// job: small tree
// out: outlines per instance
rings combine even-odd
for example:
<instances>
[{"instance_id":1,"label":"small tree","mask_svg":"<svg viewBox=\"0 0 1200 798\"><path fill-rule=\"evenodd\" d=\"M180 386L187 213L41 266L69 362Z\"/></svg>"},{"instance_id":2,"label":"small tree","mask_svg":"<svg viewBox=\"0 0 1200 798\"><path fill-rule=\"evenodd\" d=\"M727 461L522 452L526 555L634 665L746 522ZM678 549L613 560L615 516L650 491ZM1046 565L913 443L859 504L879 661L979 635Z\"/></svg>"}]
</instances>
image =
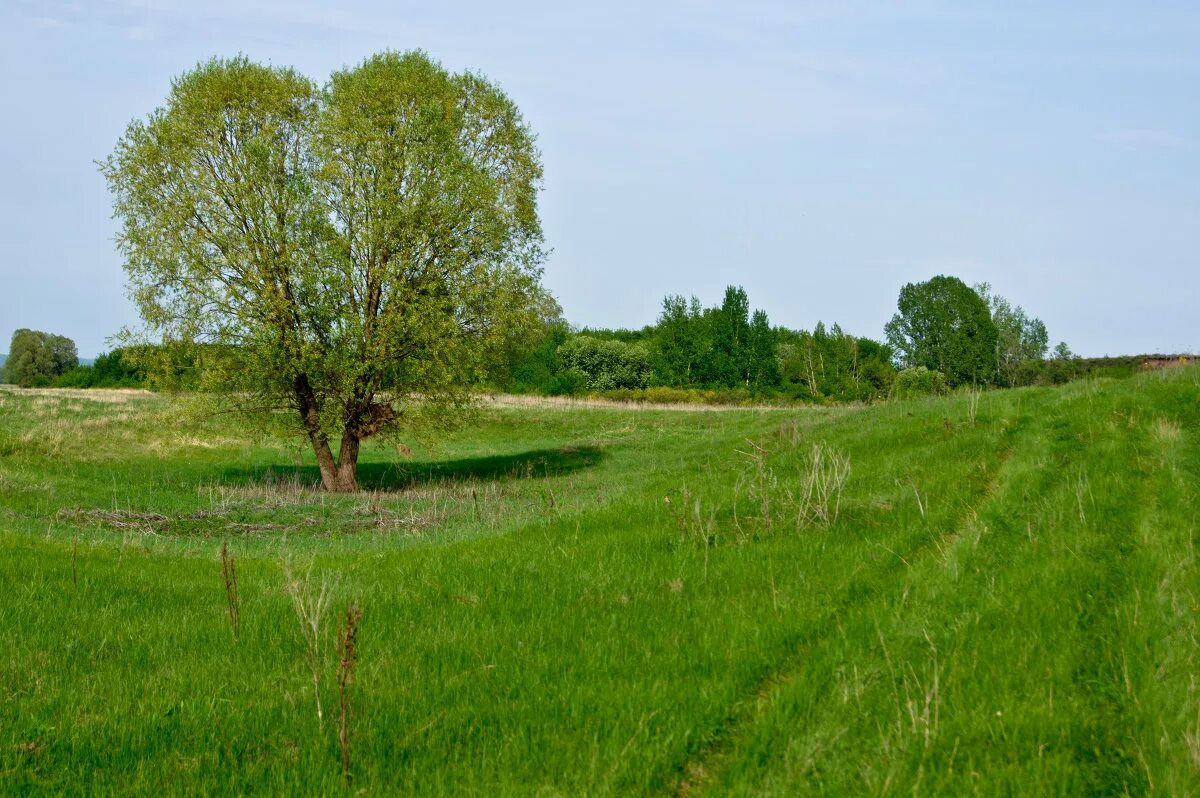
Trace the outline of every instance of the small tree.
<instances>
[{"instance_id":1,"label":"small tree","mask_svg":"<svg viewBox=\"0 0 1200 798\"><path fill-rule=\"evenodd\" d=\"M997 375L1002 385L1015 385L1019 383L1018 375L1022 366L1030 361L1039 361L1044 358L1048 349L1049 336L1045 324L1037 317L1028 317L1021 306L1012 304L1005 298L994 292L987 282L974 285L974 289L988 306L997 330L997 350L996 357Z\"/></svg>"},{"instance_id":2,"label":"small tree","mask_svg":"<svg viewBox=\"0 0 1200 798\"><path fill-rule=\"evenodd\" d=\"M545 301L539 281L543 251L537 203L542 171L533 136L513 102L494 84L474 73L451 74L424 54L387 52L334 74L323 89L293 70L256 64L242 58L209 61L174 81L165 106L131 125L101 168L113 193L129 285L150 333L167 343L160 353L200 344L203 386L265 421L290 410L291 430L309 439L328 490L355 491L360 443L371 436L418 428L439 429L458 423L472 404L471 388L507 339L530 329Z\"/></svg>"},{"instance_id":3,"label":"small tree","mask_svg":"<svg viewBox=\"0 0 1200 798\"><path fill-rule=\"evenodd\" d=\"M885 327L888 340L895 350L902 366L910 368L921 366L944 373L953 385L965 383L989 383L996 372L997 331L988 306L978 294L957 278L939 275L923 283L907 284L901 289L898 302L898 312Z\"/></svg>"}]
</instances>

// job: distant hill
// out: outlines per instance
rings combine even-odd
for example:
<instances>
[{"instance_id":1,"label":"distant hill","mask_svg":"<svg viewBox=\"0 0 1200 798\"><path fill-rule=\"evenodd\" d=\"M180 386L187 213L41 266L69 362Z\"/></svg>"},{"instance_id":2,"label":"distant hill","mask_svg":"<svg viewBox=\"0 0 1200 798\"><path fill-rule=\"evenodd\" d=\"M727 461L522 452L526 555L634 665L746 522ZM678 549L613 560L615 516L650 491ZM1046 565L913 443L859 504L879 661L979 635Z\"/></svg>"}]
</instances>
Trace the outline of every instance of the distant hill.
<instances>
[{"instance_id":1,"label":"distant hill","mask_svg":"<svg viewBox=\"0 0 1200 798\"><path fill-rule=\"evenodd\" d=\"M3 368L7 358L7 354L0 354L0 368Z\"/></svg>"}]
</instances>

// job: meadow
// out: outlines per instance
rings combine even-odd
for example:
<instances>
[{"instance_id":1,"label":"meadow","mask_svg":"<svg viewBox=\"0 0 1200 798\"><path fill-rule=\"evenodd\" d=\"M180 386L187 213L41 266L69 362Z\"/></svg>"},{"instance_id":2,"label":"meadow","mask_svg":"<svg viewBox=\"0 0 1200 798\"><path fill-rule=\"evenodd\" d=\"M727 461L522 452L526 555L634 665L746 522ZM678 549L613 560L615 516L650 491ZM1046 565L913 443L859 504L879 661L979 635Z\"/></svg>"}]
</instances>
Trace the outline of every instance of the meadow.
<instances>
[{"instance_id":1,"label":"meadow","mask_svg":"<svg viewBox=\"0 0 1200 798\"><path fill-rule=\"evenodd\" d=\"M429 448L371 444L364 452L359 495L321 493L311 455L295 442L251 435L227 417L193 420L169 397L126 391L0 390L0 793L160 793L594 795L1194 794L1200 791L1200 579L1196 557L1200 477L1200 370L1191 367L1133 377L854 407L691 410L511 403L486 405L474 424ZM340 745L339 631L351 606L361 609L353 680L347 682L349 780ZM223 578L222 547L236 570L236 602Z\"/></svg>"}]
</instances>

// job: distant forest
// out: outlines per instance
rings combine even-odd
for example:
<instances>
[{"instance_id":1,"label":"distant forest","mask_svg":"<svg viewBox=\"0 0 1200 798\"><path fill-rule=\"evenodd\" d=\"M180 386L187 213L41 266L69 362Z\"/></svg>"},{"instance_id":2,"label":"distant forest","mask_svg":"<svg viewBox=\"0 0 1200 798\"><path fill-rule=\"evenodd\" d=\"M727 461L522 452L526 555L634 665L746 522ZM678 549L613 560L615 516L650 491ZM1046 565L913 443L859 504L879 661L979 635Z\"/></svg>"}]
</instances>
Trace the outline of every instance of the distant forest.
<instances>
[{"instance_id":1,"label":"distant forest","mask_svg":"<svg viewBox=\"0 0 1200 798\"><path fill-rule=\"evenodd\" d=\"M1080 359L1062 342L1050 351L1046 325L981 284L969 288L955 277L940 277L904 287L884 341L858 335L833 322L818 322L809 330L773 325L764 310L754 309L744 288L730 285L719 305L704 306L697 297L665 296L657 320L639 329L576 328L555 309L546 315L537 335L512 342L476 376L481 390L556 396L598 396L621 400L735 403L779 401L825 403L868 402L891 397L944 393L960 386L997 387L1058 384L1087 375L1130 376L1154 356ZM118 348L81 363L69 338L37 331L17 330L7 355L0 355L0 381L31 387L197 389L205 366L221 355L214 347L194 346L166 353L159 347Z\"/></svg>"},{"instance_id":2,"label":"distant forest","mask_svg":"<svg viewBox=\"0 0 1200 798\"><path fill-rule=\"evenodd\" d=\"M516 347L491 379L497 388L506 392L572 396L588 394L622 398L674 401L746 401L778 399L806 402L870 401L889 397L897 391L897 375L910 372L900 379L901 392L938 393L965 383L998 386L1062 383L1079 375L1086 366L1062 343L1051 354L1045 325L981 284L972 289L953 278L938 278L904 288L919 293L929 286L954 289L949 297L938 294L916 298L908 330L903 311L892 320L886 342L858 335L835 323L817 322L810 331L773 325L764 310L753 309L744 288L729 286L720 305L705 307L696 297L666 296L656 322L639 329L573 328L564 318L547 320L541 339ZM933 339L949 339L973 323L976 327L964 347L938 346ZM971 320L961 306L978 306L977 318ZM982 346L980 354L967 351L973 342Z\"/></svg>"}]
</instances>

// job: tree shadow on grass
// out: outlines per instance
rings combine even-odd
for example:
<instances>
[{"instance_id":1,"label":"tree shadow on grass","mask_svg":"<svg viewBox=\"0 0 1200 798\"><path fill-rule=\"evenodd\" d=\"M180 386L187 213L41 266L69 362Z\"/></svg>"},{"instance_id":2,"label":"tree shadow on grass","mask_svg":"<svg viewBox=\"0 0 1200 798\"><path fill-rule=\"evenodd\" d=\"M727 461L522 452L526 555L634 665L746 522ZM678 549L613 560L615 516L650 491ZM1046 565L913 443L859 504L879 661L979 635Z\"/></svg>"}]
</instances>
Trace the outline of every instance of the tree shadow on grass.
<instances>
[{"instance_id":1,"label":"tree shadow on grass","mask_svg":"<svg viewBox=\"0 0 1200 798\"><path fill-rule=\"evenodd\" d=\"M554 449L541 449L512 454L428 462L380 462L360 461L358 468L358 481L361 490L395 491L415 488L426 484L519 479L538 479L566 475L598 465L605 457L604 451L594 446L568 447ZM235 483L275 484L293 481L317 488L321 482L319 471L315 465L307 466L275 465L249 468L226 469L222 475L227 481Z\"/></svg>"}]
</instances>

